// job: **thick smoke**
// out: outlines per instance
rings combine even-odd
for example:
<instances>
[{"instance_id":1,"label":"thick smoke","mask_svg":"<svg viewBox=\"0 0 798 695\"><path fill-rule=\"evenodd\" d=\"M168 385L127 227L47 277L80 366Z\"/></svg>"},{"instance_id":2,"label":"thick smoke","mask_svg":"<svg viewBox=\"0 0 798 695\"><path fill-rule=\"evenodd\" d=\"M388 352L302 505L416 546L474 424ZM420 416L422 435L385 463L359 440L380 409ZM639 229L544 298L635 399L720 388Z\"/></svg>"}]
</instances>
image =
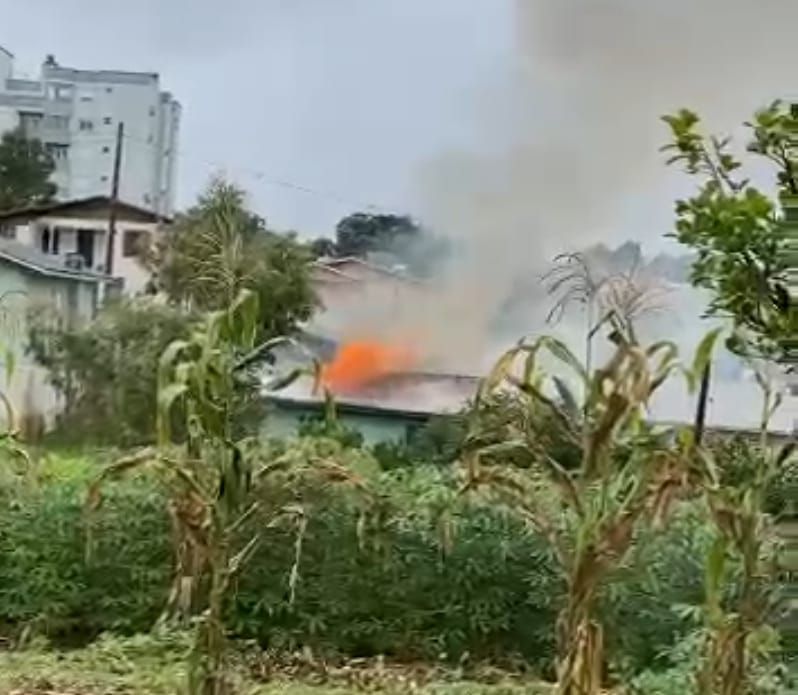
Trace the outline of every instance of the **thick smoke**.
<instances>
[{"instance_id":1,"label":"thick smoke","mask_svg":"<svg viewBox=\"0 0 798 695\"><path fill-rule=\"evenodd\" d=\"M475 110L482 139L480 151L448 151L427 162L419 173L423 220L433 229L448 236L456 251L424 300L373 313L375 325L390 325L390 333L417 337L431 366L480 373L500 349L519 336L543 330L551 302L539 280L554 254L581 249L601 241L615 245L629 238L656 245L672 227L674 199L693 185L681 174L666 167L659 149L669 135L659 116L685 106L700 112L710 131L738 135L741 150L745 136L738 126L760 107L795 93L797 54L798 0L515 0L513 20L515 59L509 74L498 75ZM669 337L689 352L709 326L699 318L707 299L682 288L670 307L645 323L651 337ZM575 312L557 330L576 348L583 343L584 318ZM772 177L760 168L753 176L767 186Z\"/></svg>"},{"instance_id":2,"label":"thick smoke","mask_svg":"<svg viewBox=\"0 0 798 695\"><path fill-rule=\"evenodd\" d=\"M496 314L519 286L527 287L530 311L516 322L516 335L540 329L548 301L536 281L549 258L558 252L582 248L601 240L617 243L632 238L656 245L672 227L674 198L691 189L686 177L666 167L659 149L669 135L659 116L684 106L699 111L711 131L738 135L741 150L746 137L739 127L755 110L777 98L789 98L795 91L798 48L793 32L798 23L798 1L785 0L516 0L514 7L515 62L502 96L491 86L489 108L481 104L483 152L446 152L424 167L422 179L426 218L434 229L448 233L461 251L447 272L442 312L458 321L447 321L441 343L492 350L497 340L510 338L507 330L496 336ZM669 320L676 332L669 337L693 339L708 328L699 319L701 302L697 300L691 317L663 311L656 332L666 334ZM766 186L772 178L760 168L753 175ZM582 327L565 325L565 333L576 339Z\"/></svg>"}]
</instances>

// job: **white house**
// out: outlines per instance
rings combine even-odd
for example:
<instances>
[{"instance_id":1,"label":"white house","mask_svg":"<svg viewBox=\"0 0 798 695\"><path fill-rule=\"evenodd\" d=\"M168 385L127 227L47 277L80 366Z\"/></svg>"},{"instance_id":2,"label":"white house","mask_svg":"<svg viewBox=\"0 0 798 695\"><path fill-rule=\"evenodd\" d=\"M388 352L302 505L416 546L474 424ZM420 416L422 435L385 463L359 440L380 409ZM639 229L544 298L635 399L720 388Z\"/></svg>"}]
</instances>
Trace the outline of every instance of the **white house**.
<instances>
[{"instance_id":1,"label":"white house","mask_svg":"<svg viewBox=\"0 0 798 695\"><path fill-rule=\"evenodd\" d=\"M109 280L105 275L68 266L61 257L48 254L14 240L0 238L0 349L0 389L7 396L17 415L29 420L39 418L42 425L51 423L60 408L58 395L48 382L46 370L35 364L27 352L29 319L33 316L65 326L79 326L93 319L102 288ZM5 420L5 413L0 411L0 420Z\"/></svg>"},{"instance_id":2,"label":"white house","mask_svg":"<svg viewBox=\"0 0 798 695\"><path fill-rule=\"evenodd\" d=\"M52 203L0 213L0 235L49 256L56 257L61 263L78 270L107 274L106 261L111 200L103 195L79 200ZM161 228L162 218L148 210L121 201L116 203L116 219L111 276L122 280L122 291L128 294L142 292L151 275L141 262L140 251L147 245L152 244Z\"/></svg>"}]
</instances>

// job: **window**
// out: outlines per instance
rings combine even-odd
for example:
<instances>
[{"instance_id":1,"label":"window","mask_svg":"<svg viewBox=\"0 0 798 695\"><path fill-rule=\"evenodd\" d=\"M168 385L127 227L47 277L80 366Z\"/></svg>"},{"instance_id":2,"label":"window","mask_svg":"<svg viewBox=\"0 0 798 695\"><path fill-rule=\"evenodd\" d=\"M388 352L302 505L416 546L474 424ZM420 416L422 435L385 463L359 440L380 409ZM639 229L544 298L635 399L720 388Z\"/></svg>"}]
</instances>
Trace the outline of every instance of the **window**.
<instances>
[{"instance_id":1,"label":"window","mask_svg":"<svg viewBox=\"0 0 798 695\"><path fill-rule=\"evenodd\" d=\"M79 98L81 102L91 102L95 99L93 94L88 92L83 92L85 93L81 93Z\"/></svg>"},{"instance_id":2,"label":"window","mask_svg":"<svg viewBox=\"0 0 798 695\"><path fill-rule=\"evenodd\" d=\"M105 88L106 93L111 93L113 92L113 88L109 86Z\"/></svg>"},{"instance_id":3,"label":"window","mask_svg":"<svg viewBox=\"0 0 798 695\"><path fill-rule=\"evenodd\" d=\"M108 146L103 146L102 148L102 152L103 154L107 154L110 153L110 147Z\"/></svg>"},{"instance_id":4,"label":"window","mask_svg":"<svg viewBox=\"0 0 798 695\"><path fill-rule=\"evenodd\" d=\"M152 118L153 117L156 115L156 109L154 106L149 108L149 114Z\"/></svg>"},{"instance_id":5,"label":"window","mask_svg":"<svg viewBox=\"0 0 798 695\"><path fill-rule=\"evenodd\" d=\"M45 120L47 128L63 130L68 128L69 124L69 119L67 116L59 115L48 115Z\"/></svg>"},{"instance_id":6,"label":"window","mask_svg":"<svg viewBox=\"0 0 798 695\"><path fill-rule=\"evenodd\" d=\"M102 175L100 178L101 182L108 182L108 176L106 175Z\"/></svg>"},{"instance_id":7,"label":"window","mask_svg":"<svg viewBox=\"0 0 798 695\"><path fill-rule=\"evenodd\" d=\"M48 152L56 162L67 160L69 147L70 146L58 143L46 143L45 147Z\"/></svg>"},{"instance_id":8,"label":"window","mask_svg":"<svg viewBox=\"0 0 798 695\"><path fill-rule=\"evenodd\" d=\"M74 91L72 85L56 84L49 84L47 90L48 98L52 100L63 101L71 101L73 97Z\"/></svg>"},{"instance_id":9,"label":"window","mask_svg":"<svg viewBox=\"0 0 798 695\"><path fill-rule=\"evenodd\" d=\"M51 245L51 253L54 255L58 255L60 250L60 231L58 227L57 227L52 230Z\"/></svg>"},{"instance_id":10,"label":"window","mask_svg":"<svg viewBox=\"0 0 798 695\"><path fill-rule=\"evenodd\" d=\"M138 256L140 253L149 242L149 233L142 230L128 230L124 232L123 241L123 257L131 257Z\"/></svg>"},{"instance_id":11,"label":"window","mask_svg":"<svg viewBox=\"0 0 798 695\"><path fill-rule=\"evenodd\" d=\"M79 119L79 131L93 131L93 121L86 119Z\"/></svg>"},{"instance_id":12,"label":"window","mask_svg":"<svg viewBox=\"0 0 798 695\"><path fill-rule=\"evenodd\" d=\"M43 115L40 113L24 112L19 112L19 123L20 127L26 135L34 134L39 132L43 119Z\"/></svg>"},{"instance_id":13,"label":"window","mask_svg":"<svg viewBox=\"0 0 798 695\"><path fill-rule=\"evenodd\" d=\"M109 116L107 116L103 118L103 121L104 125L111 125L112 123L112 118Z\"/></svg>"}]
</instances>

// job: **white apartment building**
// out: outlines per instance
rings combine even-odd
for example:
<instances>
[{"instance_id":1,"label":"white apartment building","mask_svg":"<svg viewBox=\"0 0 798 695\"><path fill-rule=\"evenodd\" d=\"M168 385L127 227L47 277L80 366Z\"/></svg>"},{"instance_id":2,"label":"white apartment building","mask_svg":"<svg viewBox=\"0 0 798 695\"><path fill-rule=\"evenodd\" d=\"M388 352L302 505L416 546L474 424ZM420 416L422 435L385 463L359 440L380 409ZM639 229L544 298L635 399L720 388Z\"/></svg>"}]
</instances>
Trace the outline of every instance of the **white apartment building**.
<instances>
[{"instance_id":1,"label":"white apartment building","mask_svg":"<svg viewBox=\"0 0 798 695\"><path fill-rule=\"evenodd\" d=\"M53 155L56 165L53 181L58 185L57 197L61 200L75 200L110 195L111 190L116 136L119 123L124 125L119 197L123 202L150 210L161 216L170 216L173 212L176 184L177 142L182 108L169 92L160 91L159 74L110 70L84 70L61 66L51 55L43 62L39 80L15 78L13 54L0 46L0 133L20 126L30 136L42 140Z\"/></svg>"}]
</instances>

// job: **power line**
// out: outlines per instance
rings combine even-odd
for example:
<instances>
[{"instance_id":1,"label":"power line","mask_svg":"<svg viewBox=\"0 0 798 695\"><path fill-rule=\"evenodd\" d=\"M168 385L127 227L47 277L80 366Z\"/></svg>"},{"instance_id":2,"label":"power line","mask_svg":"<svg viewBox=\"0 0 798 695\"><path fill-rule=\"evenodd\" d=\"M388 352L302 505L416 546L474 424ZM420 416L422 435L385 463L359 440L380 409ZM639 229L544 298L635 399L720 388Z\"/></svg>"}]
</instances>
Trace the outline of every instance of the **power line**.
<instances>
[{"instance_id":1,"label":"power line","mask_svg":"<svg viewBox=\"0 0 798 695\"><path fill-rule=\"evenodd\" d=\"M265 171L239 166L231 167L226 164L210 160L195 154L187 152L184 148L174 148L173 153L182 159L190 159L201 162L214 170L231 171L243 174L254 179L262 184L293 191L314 197L327 199L357 209L386 213L395 212L400 206L389 206L356 200L336 191L314 187L281 178L276 178ZM132 144L153 149L159 149L155 143L133 135L129 133L124 133L124 140ZM79 141L88 139L97 140L113 141L114 135L82 135Z\"/></svg>"}]
</instances>

